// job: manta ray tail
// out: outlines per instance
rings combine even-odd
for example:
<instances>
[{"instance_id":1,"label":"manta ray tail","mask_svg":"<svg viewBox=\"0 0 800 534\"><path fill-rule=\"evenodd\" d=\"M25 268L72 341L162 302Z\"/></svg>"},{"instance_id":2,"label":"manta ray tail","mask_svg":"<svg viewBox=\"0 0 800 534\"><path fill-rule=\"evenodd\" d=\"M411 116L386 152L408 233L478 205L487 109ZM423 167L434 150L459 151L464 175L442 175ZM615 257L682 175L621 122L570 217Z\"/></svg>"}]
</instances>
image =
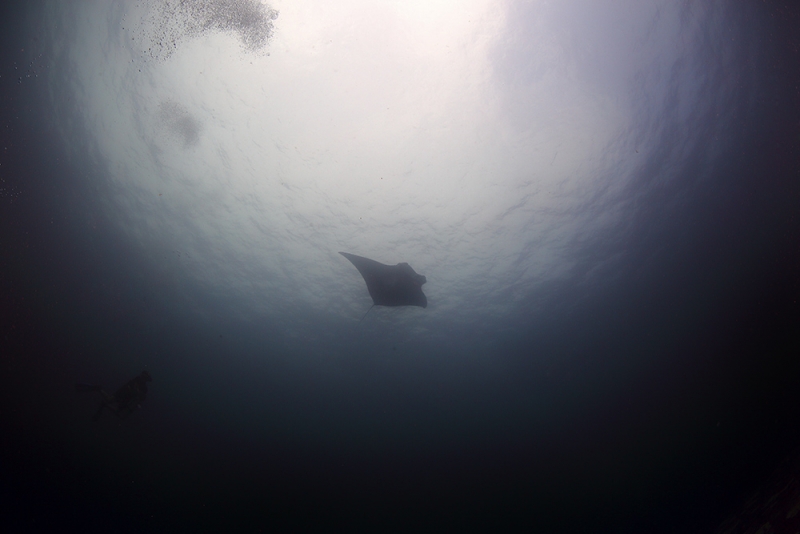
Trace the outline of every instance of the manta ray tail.
<instances>
[{"instance_id":1,"label":"manta ray tail","mask_svg":"<svg viewBox=\"0 0 800 534\"><path fill-rule=\"evenodd\" d=\"M360 325L360 324L364 319L369 312L375 305L376 304L373 304L362 317L358 324Z\"/></svg>"}]
</instances>

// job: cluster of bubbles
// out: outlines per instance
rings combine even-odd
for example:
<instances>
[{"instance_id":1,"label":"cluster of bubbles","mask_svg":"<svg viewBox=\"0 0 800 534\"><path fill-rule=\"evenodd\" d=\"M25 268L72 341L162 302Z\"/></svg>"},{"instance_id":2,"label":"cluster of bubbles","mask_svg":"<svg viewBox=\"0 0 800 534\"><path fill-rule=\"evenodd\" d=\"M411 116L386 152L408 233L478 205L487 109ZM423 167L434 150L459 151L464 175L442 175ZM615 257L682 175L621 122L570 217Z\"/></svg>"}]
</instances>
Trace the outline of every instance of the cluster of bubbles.
<instances>
[{"instance_id":1,"label":"cluster of bubbles","mask_svg":"<svg viewBox=\"0 0 800 534\"><path fill-rule=\"evenodd\" d=\"M0 175L0 198L6 199L13 204L13 201L21 196L22 192L19 188L6 182L6 179Z\"/></svg>"},{"instance_id":2,"label":"cluster of bubbles","mask_svg":"<svg viewBox=\"0 0 800 534\"><path fill-rule=\"evenodd\" d=\"M243 48L249 52L260 52L264 50L274 32L274 21L278 15L278 11L257 0L149 0L145 7L147 13L138 32L138 38L134 37L152 59L167 60L184 40L195 38L209 32L222 32L236 34Z\"/></svg>"},{"instance_id":3,"label":"cluster of bubbles","mask_svg":"<svg viewBox=\"0 0 800 534\"><path fill-rule=\"evenodd\" d=\"M17 80L18 84L22 84L24 79L38 78L39 72L36 65L36 61L42 58L41 52L34 60L28 62L27 70L23 73L16 61L13 62L14 74ZM45 65L41 64L37 66L40 69L44 69ZM25 51L23 48L21 52ZM2 78L1 74L0 78Z\"/></svg>"}]
</instances>

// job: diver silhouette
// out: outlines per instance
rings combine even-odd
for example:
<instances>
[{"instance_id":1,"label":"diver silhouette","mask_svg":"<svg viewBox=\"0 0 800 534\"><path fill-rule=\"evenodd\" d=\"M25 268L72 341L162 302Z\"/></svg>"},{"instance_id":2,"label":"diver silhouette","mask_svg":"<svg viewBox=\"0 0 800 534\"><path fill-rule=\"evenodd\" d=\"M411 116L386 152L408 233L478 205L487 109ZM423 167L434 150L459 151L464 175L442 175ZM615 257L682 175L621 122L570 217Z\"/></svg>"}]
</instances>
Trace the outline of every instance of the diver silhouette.
<instances>
[{"instance_id":1,"label":"diver silhouette","mask_svg":"<svg viewBox=\"0 0 800 534\"><path fill-rule=\"evenodd\" d=\"M148 371L143 371L140 375L136 376L121 387L113 394L103 389L102 386L85 384L80 383L76 384L76 391L84 392L91 391L99 391L104 398L92 420L98 420L104 410L108 409L118 417L124 420L145 400L147 392L147 382L153 381Z\"/></svg>"}]
</instances>

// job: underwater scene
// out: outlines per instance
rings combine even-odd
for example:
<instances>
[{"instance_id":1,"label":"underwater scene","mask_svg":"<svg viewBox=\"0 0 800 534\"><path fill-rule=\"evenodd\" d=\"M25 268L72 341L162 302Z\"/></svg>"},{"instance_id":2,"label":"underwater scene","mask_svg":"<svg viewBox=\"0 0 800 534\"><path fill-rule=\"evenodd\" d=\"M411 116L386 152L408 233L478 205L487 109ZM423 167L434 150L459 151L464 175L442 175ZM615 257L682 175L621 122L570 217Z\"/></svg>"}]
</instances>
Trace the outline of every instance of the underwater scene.
<instances>
[{"instance_id":1,"label":"underwater scene","mask_svg":"<svg viewBox=\"0 0 800 534\"><path fill-rule=\"evenodd\" d=\"M793 534L800 529L800 8L779 0L407 0L35 0L4 2L0 10L0 529L4 532L393 532Z\"/></svg>"}]
</instances>

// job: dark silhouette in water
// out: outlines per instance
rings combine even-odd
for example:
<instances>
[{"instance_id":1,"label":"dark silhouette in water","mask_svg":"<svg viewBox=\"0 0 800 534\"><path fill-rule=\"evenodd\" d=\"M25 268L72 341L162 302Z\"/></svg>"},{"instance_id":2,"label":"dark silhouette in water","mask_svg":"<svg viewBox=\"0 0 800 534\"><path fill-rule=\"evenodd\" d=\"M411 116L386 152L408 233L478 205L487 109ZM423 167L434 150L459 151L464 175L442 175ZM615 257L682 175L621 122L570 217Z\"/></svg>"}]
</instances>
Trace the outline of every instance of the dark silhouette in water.
<instances>
[{"instance_id":1,"label":"dark silhouette in water","mask_svg":"<svg viewBox=\"0 0 800 534\"><path fill-rule=\"evenodd\" d=\"M373 300L374 305L393 306L406 306L411 305L425 308L427 304L427 299L421 288L426 282L426 277L415 272L408 263L400 263L393 266L383 264L367 258L347 253L339 252L346 258L358 269L365 281L370 295Z\"/></svg>"},{"instance_id":2,"label":"dark silhouette in water","mask_svg":"<svg viewBox=\"0 0 800 534\"><path fill-rule=\"evenodd\" d=\"M408 263L400 263L393 266L380 263L374 260L348 253L339 252L356 267L364 279L369 293L373 300L373 304L363 316L359 324L375 305L392 306L419 306L425 308L427 304L427 299L421 288L426 282L426 277L415 272Z\"/></svg>"},{"instance_id":3,"label":"dark silhouette in water","mask_svg":"<svg viewBox=\"0 0 800 534\"><path fill-rule=\"evenodd\" d=\"M93 418L93 420L98 420L105 408L111 410L118 418L125 420L145 400L147 392L147 382L153 381L148 371L143 371L142 373L129 381L117 390L113 395L98 385L80 384L76 384L76 390L84 392L89 391L98 391L103 395L104 399Z\"/></svg>"}]
</instances>

